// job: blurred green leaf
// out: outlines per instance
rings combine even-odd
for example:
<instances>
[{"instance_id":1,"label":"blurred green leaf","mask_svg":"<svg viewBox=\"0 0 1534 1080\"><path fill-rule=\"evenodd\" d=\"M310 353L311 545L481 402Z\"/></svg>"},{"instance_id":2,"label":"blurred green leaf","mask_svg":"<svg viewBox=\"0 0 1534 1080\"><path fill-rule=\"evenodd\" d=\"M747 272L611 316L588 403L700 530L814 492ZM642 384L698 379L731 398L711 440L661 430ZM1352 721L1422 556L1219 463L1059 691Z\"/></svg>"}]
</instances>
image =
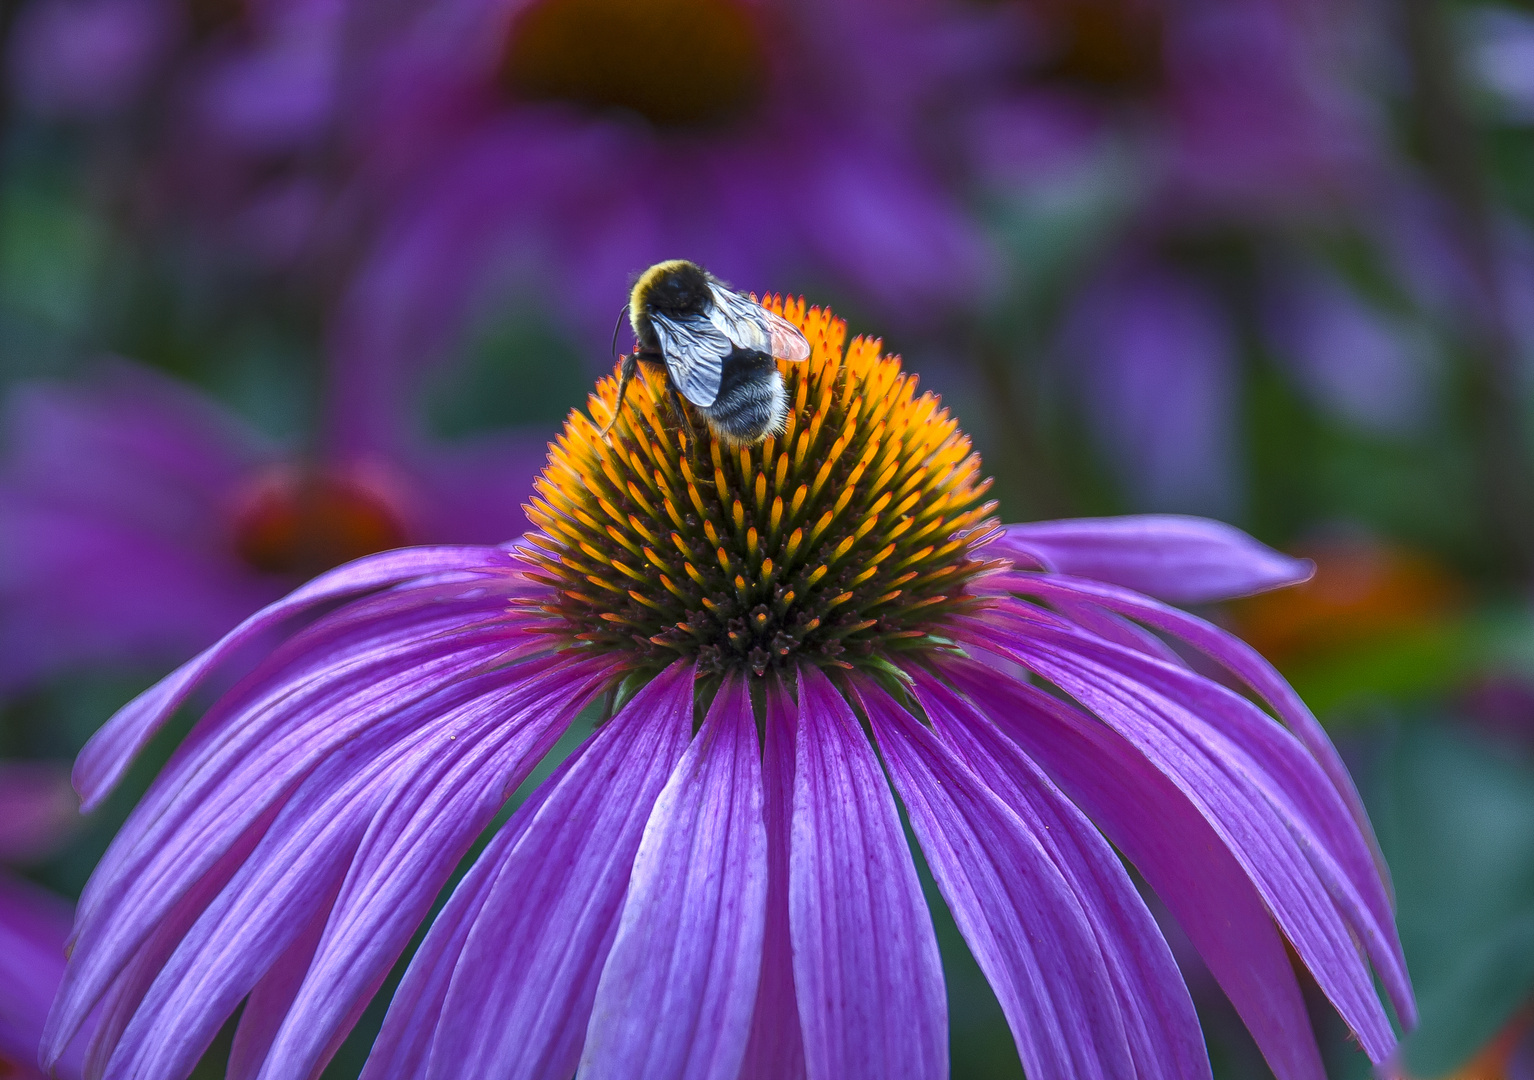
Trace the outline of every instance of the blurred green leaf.
<instances>
[{"instance_id":1,"label":"blurred green leaf","mask_svg":"<svg viewBox=\"0 0 1534 1080\"><path fill-rule=\"evenodd\" d=\"M1468 621L1415 627L1383 638L1375 638L1353 648L1297 665L1287 672L1292 684L1317 714L1329 717L1352 706L1379 700L1410 701L1445 693L1459 684L1478 667L1480 628Z\"/></svg>"},{"instance_id":2,"label":"blurred green leaf","mask_svg":"<svg viewBox=\"0 0 1534 1080\"><path fill-rule=\"evenodd\" d=\"M1397 890L1399 929L1421 1008L1421 1026L1405 1041L1406 1062L1415 1076L1440 1076L1470 1058L1534 991L1534 767L1505 757L1466 733L1433 723L1403 729L1381 765L1372 811Z\"/></svg>"}]
</instances>

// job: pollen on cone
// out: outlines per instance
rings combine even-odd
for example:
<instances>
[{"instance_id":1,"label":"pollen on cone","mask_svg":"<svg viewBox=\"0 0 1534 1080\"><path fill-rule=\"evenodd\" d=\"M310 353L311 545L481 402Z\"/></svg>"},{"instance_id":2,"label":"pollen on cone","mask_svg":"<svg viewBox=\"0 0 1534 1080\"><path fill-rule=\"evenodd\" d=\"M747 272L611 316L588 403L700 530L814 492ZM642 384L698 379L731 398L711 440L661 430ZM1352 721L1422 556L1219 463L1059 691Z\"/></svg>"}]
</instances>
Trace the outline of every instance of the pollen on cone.
<instances>
[{"instance_id":1,"label":"pollen on cone","mask_svg":"<svg viewBox=\"0 0 1534 1080\"><path fill-rule=\"evenodd\" d=\"M602 379L590 401L590 416L574 411L554 445L528 514L543 535L523 550L558 599L544 608L580 643L615 654L615 662L638 669L659 668L681 656L696 656L703 671L754 670L806 660L828 666L856 666L888 653L931 647L944 618L977 605L964 586L992 565L971 555L967 541L991 526L979 458L955 421L874 338L846 338L846 323L825 310L771 296L764 304L799 326L813 347L807 363L780 363L790 408L783 430L753 447L730 447L714 440L700 417L692 417L695 445L672 414L662 374L642 368L608 437L599 434L616 409L617 378Z\"/></svg>"}]
</instances>

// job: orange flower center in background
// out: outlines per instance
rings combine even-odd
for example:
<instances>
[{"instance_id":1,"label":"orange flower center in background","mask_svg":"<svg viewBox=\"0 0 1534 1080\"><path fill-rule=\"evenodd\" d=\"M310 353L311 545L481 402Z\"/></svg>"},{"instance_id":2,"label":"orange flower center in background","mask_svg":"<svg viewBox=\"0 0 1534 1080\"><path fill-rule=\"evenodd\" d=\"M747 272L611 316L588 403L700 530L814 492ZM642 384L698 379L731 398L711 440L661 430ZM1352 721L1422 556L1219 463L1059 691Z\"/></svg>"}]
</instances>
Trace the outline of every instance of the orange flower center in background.
<instances>
[{"instance_id":1,"label":"orange flower center in background","mask_svg":"<svg viewBox=\"0 0 1534 1080\"><path fill-rule=\"evenodd\" d=\"M1448 571L1421 554L1370 539L1322 543L1294 553L1314 559L1317 569L1314 578L1301 585L1248 598L1232 606L1238 634L1280 666L1432 625L1457 611L1464 601L1463 587Z\"/></svg>"},{"instance_id":2,"label":"orange flower center in background","mask_svg":"<svg viewBox=\"0 0 1534 1080\"><path fill-rule=\"evenodd\" d=\"M355 558L401 546L408 541L402 521L385 494L364 481L311 467L281 466L264 473L238 501L233 516L234 543L241 558L256 570L306 579Z\"/></svg>"},{"instance_id":3,"label":"orange flower center in background","mask_svg":"<svg viewBox=\"0 0 1534 1080\"><path fill-rule=\"evenodd\" d=\"M1163 13L1149 0L1033 0L1033 6L1048 40L1047 60L1039 72L1042 79L1115 97L1135 96L1155 92L1163 82Z\"/></svg>"},{"instance_id":4,"label":"orange flower center in background","mask_svg":"<svg viewBox=\"0 0 1534 1080\"><path fill-rule=\"evenodd\" d=\"M724 0L542 0L527 7L512 24L499 73L501 86L515 98L532 101L565 101L596 110L626 110L640 115L659 128L718 127L740 117L758 101L766 84L766 58L760 31L752 14L741 4Z\"/></svg>"},{"instance_id":5,"label":"orange flower center in background","mask_svg":"<svg viewBox=\"0 0 1534 1080\"><path fill-rule=\"evenodd\" d=\"M245 25L247 14L245 0L187 0L186 9L189 30L194 41L203 41L220 34L227 29Z\"/></svg>"},{"instance_id":6,"label":"orange flower center in background","mask_svg":"<svg viewBox=\"0 0 1534 1080\"><path fill-rule=\"evenodd\" d=\"M753 447L730 447L713 439L700 416L690 418L700 442L690 446L666 403L664 376L641 367L609 438L597 434L616 407L616 380L604 378L590 400L591 417L574 412L554 444L529 512L535 576L556 590L556 599L541 605L575 646L609 651L620 670L655 671L681 656L696 657L704 673L752 670L805 661L827 666L876 665L891 654L938 647L943 619L976 606L964 585L993 564L972 555L969 539L992 525L978 455L933 394L916 394L916 380L872 338L846 339L846 324L827 312L773 299L766 303L801 328L814 349L808 362L781 365L789 407L785 430Z\"/></svg>"}]
</instances>

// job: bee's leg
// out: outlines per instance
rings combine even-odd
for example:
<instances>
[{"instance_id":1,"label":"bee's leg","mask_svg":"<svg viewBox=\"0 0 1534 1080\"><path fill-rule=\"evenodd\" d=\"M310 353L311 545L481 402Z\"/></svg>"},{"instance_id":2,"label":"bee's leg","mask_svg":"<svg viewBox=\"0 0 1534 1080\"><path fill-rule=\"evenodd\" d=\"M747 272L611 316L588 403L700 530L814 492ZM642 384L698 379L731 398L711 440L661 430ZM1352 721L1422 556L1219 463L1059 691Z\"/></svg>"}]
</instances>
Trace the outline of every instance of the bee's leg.
<instances>
[{"instance_id":1,"label":"bee's leg","mask_svg":"<svg viewBox=\"0 0 1534 1080\"><path fill-rule=\"evenodd\" d=\"M605 439L615 424L622 411L628 385L637 372L638 360L635 355L631 354L622 357L617 394L615 400L613 414L611 418L598 434L598 439Z\"/></svg>"},{"instance_id":2,"label":"bee's leg","mask_svg":"<svg viewBox=\"0 0 1534 1080\"><path fill-rule=\"evenodd\" d=\"M689 450L698 445L697 436L686 410L685 403L668 377L667 382L668 395L671 408L679 420L686 433Z\"/></svg>"}]
</instances>

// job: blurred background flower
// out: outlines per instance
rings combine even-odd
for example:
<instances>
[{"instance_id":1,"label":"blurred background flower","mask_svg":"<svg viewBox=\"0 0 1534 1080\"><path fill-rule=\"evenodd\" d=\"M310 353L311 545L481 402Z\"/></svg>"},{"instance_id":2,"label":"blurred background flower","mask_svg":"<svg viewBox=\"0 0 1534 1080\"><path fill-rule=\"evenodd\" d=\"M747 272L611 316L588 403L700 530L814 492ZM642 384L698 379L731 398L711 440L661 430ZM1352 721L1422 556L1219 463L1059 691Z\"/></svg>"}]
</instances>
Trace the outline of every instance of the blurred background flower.
<instances>
[{"instance_id":1,"label":"blurred background flower","mask_svg":"<svg viewBox=\"0 0 1534 1080\"><path fill-rule=\"evenodd\" d=\"M6 870L7 865L38 861L60 845L78 825L78 801L70 787L68 768L60 764L0 761L0 1068L5 1076L42 1080L36 1052L50 1004L64 974L64 944L72 927L72 903ZM59 1065L58 1076L70 1079L81 1075L81 1055L75 1052Z\"/></svg>"},{"instance_id":2,"label":"blurred background flower","mask_svg":"<svg viewBox=\"0 0 1534 1080\"><path fill-rule=\"evenodd\" d=\"M611 331L635 273L662 257L696 258L742 290L810 292L848 314L854 331L876 325L974 433L1008 521L1152 511L1213 513L1318 567L1310 584L1207 612L1256 642L1298 687L1349 756L1395 872L1403 942L1422 999L1423 1027L1404 1047L1407 1076L1511 1076L1532 1066L1523 1024L1534 990L1534 463L1534 7L1520 0L451 0L4 0L0 24L0 758L46 763L71 757L111 709L314 570L399 543L493 542L515 536L543 444L611 362ZM927 879L951 995L955 1076L1020 1076L1003 1016ZM179 719L112 800L53 846L6 859L17 895L71 897L186 724ZM1261 1059L1215 988L1198 998L1217 1076L1263 1076ZM1364 1059L1322 1023L1329 1072L1364 1077ZM357 1070L381 1012L364 1018L330 1074ZM1036 530L1007 539L1037 554L1051 539ZM220 1076L227 1037L199 1068Z\"/></svg>"}]
</instances>

